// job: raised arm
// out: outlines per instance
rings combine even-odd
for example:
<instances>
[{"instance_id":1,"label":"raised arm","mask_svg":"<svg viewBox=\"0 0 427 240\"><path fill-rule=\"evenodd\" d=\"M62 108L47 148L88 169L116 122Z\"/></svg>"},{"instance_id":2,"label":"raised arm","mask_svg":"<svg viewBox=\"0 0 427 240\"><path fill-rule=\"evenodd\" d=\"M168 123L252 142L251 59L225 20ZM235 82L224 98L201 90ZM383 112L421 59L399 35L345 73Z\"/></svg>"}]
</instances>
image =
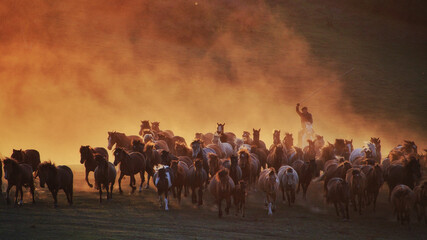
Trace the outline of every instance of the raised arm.
<instances>
[{"instance_id":1,"label":"raised arm","mask_svg":"<svg viewBox=\"0 0 427 240\"><path fill-rule=\"evenodd\" d=\"M296 109L297 114L301 116L302 113L301 112L299 109L300 104L298 103L297 102Z\"/></svg>"}]
</instances>

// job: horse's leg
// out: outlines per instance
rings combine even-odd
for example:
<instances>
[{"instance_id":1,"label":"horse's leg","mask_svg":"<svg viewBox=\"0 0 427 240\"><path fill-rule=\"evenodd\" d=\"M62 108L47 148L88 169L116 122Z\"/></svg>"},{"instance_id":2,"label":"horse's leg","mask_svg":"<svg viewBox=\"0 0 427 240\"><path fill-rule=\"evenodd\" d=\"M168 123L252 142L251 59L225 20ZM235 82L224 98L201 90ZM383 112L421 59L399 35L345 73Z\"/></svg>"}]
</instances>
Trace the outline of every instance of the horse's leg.
<instances>
[{"instance_id":1,"label":"horse's leg","mask_svg":"<svg viewBox=\"0 0 427 240\"><path fill-rule=\"evenodd\" d=\"M151 175L147 173L147 181L145 189L149 189L149 181L151 176L149 176Z\"/></svg>"},{"instance_id":2,"label":"horse's leg","mask_svg":"<svg viewBox=\"0 0 427 240\"><path fill-rule=\"evenodd\" d=\"M358 202L359 208L359 215L361 215L362 211L361 213L362 203L362 196L359 192L358 198L359 204Z\"/></svg>"},{"instance_id":3,"label":"horse's leg","mask_svg":"<svg viewBox=\"0 0 427 240\"><path fill-rule=\"evenodd\" d=\"M349 212L348 205L349 205L347 201L345 204L346 218L349 219Z\"/></svg>"},{"instance_id":4,"label":"horse's leg","mask_svg":"<svg viewBox=\"0 0 427 240\"><path fill-rule=\"evenodd\" d=\"M8 184L6 192L6 201L9 206L10 202L10 197L9 196L10 190L12 186L11 184Z\"/></svg>"},{"instance_id":5,"label":"horse's leg","mask_svg":"<svg viewBox=\"0 0 427 240\"><path fill-rule=\"evenodd\" d=\"M199 205L203 205L203 187L199 187L198 193L199 197L198 205L201 206Z\"/></svg>"},{"instance_id":6,"label":"horse's leg","mask_svg":"<svg viewBox=\"0 0 427 240\"><path fill-rule=\"evenodd\" d=\"M58 191L55 189L53 190L52 191L52 195L54 199L54 206L56 209L57 205L57 195Z\"/></svg>"},{"instance_id":7,"label":"horse's leg","mask_svg":"<svg viewBox=\"0 0 427 240\"><path fill-rule=\"evenodd\" d=\"M70 189L66 188L63 189L63 190L66 196L67 200L67 201L70 205Z\"/></svg>"},{"instance_id":8,"label":"horse's leg","mask_svg":"<svg viewBox=\"0 0 427 240\"><path fill-rule=\"evenodd\" d=\"M69 205L71 206L73 203L73 184L71 184L69 188L69 192L70 200Z\"/></svg>"},{"instance_id":9,"label":"horse's leg","mask_svg":"<svg viewBox=\"0 0 427 240\"><path fill-rule=\"evenodd\" d=\"M181 199L181 195L183 186L182 185L178 186L177 191L178 204L179 202L180 204Z\"/></svg>"},{"instance_id":10,"label":"horse's leg","mask_svg":"<svg viewBox=\"0 0 427 240\"><path fill-rule=\"evenodd\" d=\"M308 188L308 184L305 184L305 182L302 186L303 190L303 199L306 200L306 193Z\"/></svg>"},{"instance_id":11,"label":"horse's leg","mask_svg":"<svg viewBox=\"0 0 427 240\"><path fill-rule=\"evenodd\" d=\"M140 173L141 183L139 188L139 192L142 192L142 187L145 180L144 171L141 171Z\"/></svg>"},{"instance_id":12,"label":"horse's leg","mask_svg":"<svg viewBox=\"0 0 427 240\"><path fill-rule=\"evenodd\" d=\"M88 179L89 171L90 173L89 169L86 168L85 173L85 179L88 185L88 186L92 188L93 186L89 181Z\"/></svg>"},{"instance_id":13,"label":"horse's leg","mask_svg":"<svg viewBox=\"0 0 427 240\"><path fill-rule=\"evenodd\" d=\"M339 214L338 207L336 202L334 202L334 206L336 211L337 216L339 216Z\"/></svg>"},{"instance_id":14,"label":"horse's leg","mask_svg":"<svg viewBox=\"0 0 427 240\"><path fill-rule=\"evenodd\" d=\"M298 183L298 186L296 192L298 194L300 190L301 182L300 180Z\"/></svg>"},{"instance_id":15,"label":"horse's leg","mask_svg":"<svg viewBox=\"0 0 427 240\"><path fill-rule=\"evenodd\" d=\"M121 181L124 176L124 173L121 171L118 181L119 187L119 193L122 194L123 192L121 188Z\"/></svg>"},{"instance_id":16,"label":"horse's leg","mask_svg":"<svg viewBox=\"0 0 427 240\"><path fill-rule=\"evenodd\" d=\"M17 198L18 200L18 195L20 191L20 188L22 188L20 185L19 188L17 184L16 186L15 197L15 205L18 205L18 201Z\"/></svg>"},{"instance_id":17,"label":"horse's leg","mask_svg":"<svg viewBox=\"0 0 427 240\"><path fill-rule=\"evenodd\" d=\"M98 185L99 189L99 202L102 203L102 184L100 184ZM107 191L107 199L108 197L108 189Z\"/></svg>"},{"instance_id":18,"label":"horse's leg","mask_svg":"<svg viewBox=\"0 0 427 240\"><path fill-rule=\"evenodd\" d=\"M217 201L218 209L218 217L221 218L222 216L222 206L221 208L222 198L220 197L219 196Z\"/></svg>"},{"instance_id":19,"label":"horse's leg","mask_svg":"<svg viewBox=\"0 0 427 240\"><path fill-rule=\"evenodd\" d=\"M226 207L225 211L227 215L229 215L229 211L231 206L231 195L228 195L226 198Z\"/></svg>"},{"instance_id":20,"label":"horse's leg","mask_svg":"<svg viewBox=\"0 0 427 240\"><path fill-rule=\"evenodd\" d=\"M292 203L295 203L295 189L292 189L291 192L291 197Z\"/></svg>"},{"instance_id":21,"label":"horse's leg","mask_svg":"<svg viewBox=\"0 0 427 240\"><path fill-rule=\"evenodd\" d=\"M165 210L168 211L169 210L168 205L168 189L166 189L165 194L165 200L164 198L165 204Z\"/></svg>"},{"instance_id":22,"label":"horse's leg","mask_svg":"<svg viewBox=\"0 0 427 240\"><path fill-rule=\"evenodd\" d=\"M176 191L178 190L174 189L178 187L174 186L172 188L173 198L174 198L178 197L176 195Z\"/></svg>"},{"instance_id":23,"label":"horse's leg","mask_svg":"<svg viewBox=\"0 0 427 240\"><path fill-rule=\"evenodd\" d=\"M35 193L35 187L33 183L30 187L30 192L32 196L32 202L34 205L35 201L35 197L34 199L35 195L34 197Z\"/></svg>"},{"instance_id":24,"label":"horse's leg","mask_svg":"<svg viewBox=\"0 0 427 240\"><path fill-rule=\"evenodd\" d=\"M130 174L130 187L132 188L132 192L130 193L134 193L136 189L135 184L136 182L134 174Z\"/></svg>"},{"instance_id":25,"label":"horse's leg","mask_svg":"<svg viewBox=\"0 0 427 240\"><path fill-rule=\"evenodd\" d=\"M114 183L113 181L110 185L110 199L112 199L113 193L113 189Z\"/></svg>"},{"instance_id":26,"label":"horse's leg","mask_svg":"<svg viewBox=\"0 0 427 240\"><path fill-rule=\"evenodd\" d=\"M289 208L291 205L291 195L289 190L286 190L286 195L288 203Z\"/></svg>"},{"instance_id":27,"label":"horse's leg","mask_svg":"<svg viewBox=\"0 0 427 240\"><path fill-rule=\"evenodd\" d=\"M281 186L282 198L283 203L285 203L285 190L283 186Z\"/></svg>"},{"instance_id":28,"label":"horse's leg","mask_svg":"<svg viewBox=\"0 0 427 240\"><path fill-rule=\"evenodd\" d=\"M373 209L374 213L376 209L376 202L378 194L379 191L377 189L374 193L373 198Z\"/></svg>"},{"instance_id":29,"label":"horse's leg","mask_svg":"<svg viewBox=\"0 0 427 240\"><path fill-rule=\"evenodd\" d=\"M191 187L192 191L192 202L193 204L197 203L197 198L196 194L195 189L194 187Z\"/></svg>"}]
</instances>

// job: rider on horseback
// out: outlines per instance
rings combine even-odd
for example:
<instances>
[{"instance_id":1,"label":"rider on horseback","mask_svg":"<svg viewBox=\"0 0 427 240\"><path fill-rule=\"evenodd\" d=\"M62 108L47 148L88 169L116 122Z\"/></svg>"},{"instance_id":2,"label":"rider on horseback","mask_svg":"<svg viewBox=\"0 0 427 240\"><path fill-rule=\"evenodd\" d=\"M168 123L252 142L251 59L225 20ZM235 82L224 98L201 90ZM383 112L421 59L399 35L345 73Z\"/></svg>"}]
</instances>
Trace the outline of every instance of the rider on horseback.
<instances>
[{"instance_id":1,"label":"rider on horseback","mask_svg":"<svg viewBox=\"0 0 427 240\"><path fill-rule=\"evenodd\" d=\"M308 132L311 136L314 133L312 129L313 120L312 116L308 111L307 107L302 107L302 113L299 109L300 104L298 102L296 106L296 111L300 117L301 118L301 122L302 130L299 131L298 136L298 146L302 147L307 144L302 140L304 134L308 134Z\"/></svg>"}]
</instances>

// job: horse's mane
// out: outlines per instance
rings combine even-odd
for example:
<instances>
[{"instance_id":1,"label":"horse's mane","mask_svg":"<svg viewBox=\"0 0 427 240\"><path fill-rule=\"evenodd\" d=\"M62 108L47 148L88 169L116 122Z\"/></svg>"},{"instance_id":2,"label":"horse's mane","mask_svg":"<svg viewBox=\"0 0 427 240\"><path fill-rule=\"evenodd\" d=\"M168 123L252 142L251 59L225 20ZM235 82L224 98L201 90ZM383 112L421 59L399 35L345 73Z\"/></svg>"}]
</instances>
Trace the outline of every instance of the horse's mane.
<instances>
[{"instance_id":1,"label":"horse's mane","mask_svg":"<svg viewBox=\"0 0 427 240\"><path fill-rule=\"evenodd\" d=\"M104 165L108 163L106 162L108 162L104 156L98 153L96 153L95 155L95 159L98 163L99 161L99 165Z\"/></svg>"},{"instance_id":2,"label":"horse's mane","mask_svg":"<svg viewBox=\"0 0 427 240\"><path fill-rule=\"evenodd\" d=\"M151 150L155 148L155 144L153 142L149 142L147 143L146 143L144 148L144 152L148 151L150 148Z\"/></svg>"},{"instance_id":3,"label":"horse's mane","mask_svg":"<svg viewBox=\"0 0 427 240\"><path fill-rule=\"evenodd\" d=\"M50 161L46 161L38 165L39 170L47 170L51 171L55 174L57 173L57 169L55 165L55 164Z\"/></svg>"}]
</instances>

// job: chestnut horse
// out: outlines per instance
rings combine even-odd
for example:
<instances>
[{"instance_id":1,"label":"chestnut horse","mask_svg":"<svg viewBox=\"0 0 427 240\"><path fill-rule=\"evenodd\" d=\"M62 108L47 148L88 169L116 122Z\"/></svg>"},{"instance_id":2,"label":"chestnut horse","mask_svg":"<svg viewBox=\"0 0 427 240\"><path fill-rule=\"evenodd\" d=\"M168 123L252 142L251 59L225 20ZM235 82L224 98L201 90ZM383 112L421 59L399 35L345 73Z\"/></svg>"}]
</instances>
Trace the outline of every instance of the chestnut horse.
<instances>
[{"instance_id":1,"label":"chestnut horse","mask_svg":"<svg viewBox=\"0 0 427 240\"><path fill-rule=\"evenodd\" d=\"M142 141L141 137L135 135L127 136L123 133L117 132L113 131L115 132L108 132L108 150L112 150L113 147L116 143L116 148L118 147L123 148L127 150L131 150L132 148L132 141L134 140L138 140Z\"/></svg>"},{"instance_id":2,"label":"chestnut horse","mask_svg":"<svg viewBox=\"0 0 427 240\"><path fill-rule=\"evenodd\" d=\"M366 196L366 204L369 205L372 200L373 204L373 210L375 213L376 206L376 202L379 191L384 182L383 174L382 169L378 164L373 165L375 166L369 165L365 165L361 167L361 171L365 174L366 178L366 188L365 192Z\"/></svg>"},{"instance_id":3,"label":"chestnut horse","mask_svg":"<svg viewBox=\"0 0 427 240\"><path fill-rule=\"evenodd\" d=\"M272 148L267 157L267 166L270 167L274 167L277 172L281 166L286 165L288 164L287 160L288 160L283 148L282 144L277 144L276 146Z\"/></svg>"},{"instance_id":4,"label":"chestnut horse","mask_svg":"<svg viewBox=\"0 0 427 240\"><path fill-rule=\"evenodd\" d=\"M107 192L107 200L112 199L113 189L114 184L116 179L116 170L113 164L110 162L103 156L99 154L95 154L95 161L97 162L97 166L94 172L95 180L97 187L98 185L99 193L99 201L102 202L102 190L104 187Z\"/></svg>"},{"instance_id":5,"label":"chestnut horse","mask_svg":"<svg viewBox=\"0 0 427 240\"><path fill-rule=\"evenodd\" d=\"M32 174L33 172L31 165L23 163L21 164L13 158L7 158L3 160L4 176L8 183L6 194L6 198L7 204L10 204L10 199L9 195L10 189L14 186L16 186L15 197L15 205L21 205L23 204L23 194L22 187L30 187L30 191L32 196L33 203L35 203L34 196L34 189L35 191L33 176ZM18 195L19 191L21 194L21 200L18 204Z\"/></svg>"},{"instance_id":6,"label":"chestnut horse","mask_svg":"<svg viewBox=\"0 0 427 240\"><path fill-rule=\"evenodd\" d=\"M194 161L194 165L192 165L189 169L189 175L187 185L191 187L192 191L192 202L193 204L198 203L199 206L203 204L203 191L206 183L208 179L207 173L203 167L203 160L198 158ZM197 195L196 192L196 188L197 190Z\"/></svg>"},{"instance_id":7,"label":"chestnut horse","mask_svg":"<svg viewBox=\"0 0 427 240\"><path fill-rule=\"evenodd\" d=\"M95 170L95 169L98 165L94 158L94 154L98 154L102 155L108 162L109 156L108 158L108 153L106 149L101 147L93 148L92 148L88 145L86 146L81 146L80 149L81 160L80 161L81 164L84 164L85 168L85 179L89 187L93 187L93 185L89 182L88 177L88 176L90 172Z\"/></svg>"},{"instance_id":8,"label":"chestnut horse","mask_svg":"<svg viewBox=\"0 0 427 240\"><path fill-rule=\"evenodd\" d=\"M174 180L172 186L172 192L174 197L177 197L179 204L181 200L181 198L182 188L185 187L184 194L185 198L187 196L188 192L188 187L186 184L188 176L189 169L186 163L181 161L176 160L172 160L170 164L170 168L172 169L173 177L174 175Z\"/></svg>"},{"instance_id":9,"label":"chestnut horse","mask_svg":"<svg viewBox=\"0 0 427 240\"><path fill-rule=\"evenodd\" d=\"M162 159L160 154L155 148L155 147L154 143L150 142L145 144L144 150L145 162L145 170L147 173L147 180L146 189L150 188L149 187L149 183L150 179L154 174L154 167L161 163Z\"/></svg>"},{"instance_id":10,"label":"chestnut horse","mask_svg":"<svg viewBox=\"0 0 427 240\"><path fill-rule=\"evenodd\" d=\"M242 179L242 171L238 163L238 157L234 155L230 157L230 162L229 174L231 178L232 178L235 185L237 186L239 181Z\"/></svg>"},{"instance_id":11,"label":"chestnut horse","mask_svg":"<svg viewBox=\"0 0 427 240\"><path fill-rule=\"evenodd\" d=\"M211 194L215 197L215 201L218 206L218 216L222 218L222 209L221 204L223 199L227 200L226 201L226 206L225 211L227 215L229 214L229 210L231 205L231 198L233 194L235 189L235 185L233 181L229 175L228 169L223 169L219 171L215 174L215 175L211 180L208 188Z\"/></svg>"},{"instance_id":12,"label":"chestnut horse","mask_svg":"<svg viewBox=\"0 0 427 240\"><path fill-rule=\"evenodd\" d=\"M388 168L385 180L389 187L389 199L390 201L392 190L399 184L404 184L410 188L413 189L418 181L421 177L421 172L419 160L412 156L407 160L393 164Z\"/></svg>"},{"instance_id":13,"label":"chestnut horse","mask_svg":"<svg viewBox=\"0 0 427 240\"><path fill-rule=\"evenodd\" d=\"M348 208L350 195L349 191L349 187L347 183L341 178L336 177L331 179L330 180L327 185L327 203L333 203L336 211L337 216L339 216L339 210L344 219L349 219L349 213Z\"/></svg>"},{"instance_id":14,"label":"chestnut horse","mask_svg":"<svg viewBox=\"0 0 427 240\"><path fill-rule=\"evenodd\" d=\"M254 184L256 181L259 175L260 171L260 164L258 160L255 155L248 153L250 152L246 149L241 149L238 153L239 158L239 162L238 162L240 169L241 167L242 175L242 179L246 181L247 182L249 186Z\"/></svg>"},{"instance_id":15,"label":"chestnut horse","mask_svg":"<svg viewBox=\"0 0 427 240\"><path fill-rule=\"evenodd\" d=\"M269 169L264 169L260 174L258 181L258 183L259 189L265 193L265 203L267 204L268 208L268 215L272 215L276 208L276 193L279 187L279 180L274 169L275 168L267 168Z\"/></svg>"},{"instance_id":16,"label":"chestnut horse","mask_svg":"<svg viewBox=\"0 0 427 240\"><path fill-rule=\"evenodd\" d=\"M246 194L247 196L246 187L246 182L242 180L235 185L235 192L233 200L235 205L236 211L236 217L241 211L241 216L244 217L245 217L245 212Z\"/></svg>"},{"instance_id":17,"label":"chestnut horse","mask_svg":"<svg viewBox=\"0 0 427 240\"><path fill-rule=\"evenodd\" d=\"M120 194L124 193L121 188L121 181L124 176L130 176L130 184L129 184L132 189L133 194L136 188L135 186L136 182L134 175L138 173L140 174L141 182L140 186L139 191L142 191L142 187L144 180L145 182L144 174L146 167L146 161L145 156L138 152L133 152L129 154L122 148L119 147L114 150L115 161L114 159L114 165L117 166L120 162L120 175L118 181Z\"/></svg>"},{"instance_id":18,"label":"chestnut horse","mask_svg":"<svg viewBox=\"0 0 427 240\"><path fill-rule=\"evenodd\" d=\"M38 176L40 180L40 187L44 188L46 182L49 190L52 194L54 201L54 207L57 207L57 197L58 191L62 189L65 192L69 205L72 205L73 201L73 173L71 169L67 166L63 165L59 166L56 166L50 162L44 162L38 166Z\"/></svg>"},{"instance_id":19,"label":"chestnut horse","mask_svg":"<svg viewBox=\"0 0 427 240\"><path fill-rule=\"evenodd\" d=\"M347 170L346 177L346 182L348 183L350 191L350 196L352 204L354 207L354 211L358 211L361 216L362 202L364 199L366 187L366 178L364 173L358 168L351 168ZM356 201L357 199L357 203L356 205Z\"/></svg>"}]
</instances>

